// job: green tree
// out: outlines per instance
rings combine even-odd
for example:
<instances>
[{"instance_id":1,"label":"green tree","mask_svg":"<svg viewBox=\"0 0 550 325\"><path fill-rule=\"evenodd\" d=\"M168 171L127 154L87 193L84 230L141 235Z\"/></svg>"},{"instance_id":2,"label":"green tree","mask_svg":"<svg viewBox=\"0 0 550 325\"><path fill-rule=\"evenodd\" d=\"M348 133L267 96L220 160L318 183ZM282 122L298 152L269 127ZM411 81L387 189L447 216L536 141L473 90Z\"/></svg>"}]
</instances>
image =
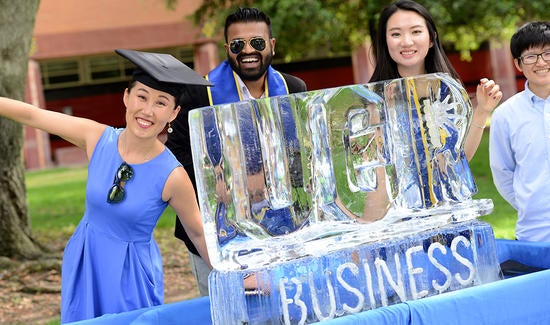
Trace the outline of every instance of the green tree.
<instances>
[{"instance_id":1,"label":"green tree","mask_svg":"<svg viewBox=\"0 0 550 325\"><path fill-rule=\"evenodd\" d=\"M356 47L369 41L375 29L380 11L393 1L381 0L282 0L277 1L265 0L205 0L191 16L196 25L202 26L205 36L222 35L224 20L228 13L238 6L254 6L260 8L270 16L277 41L278 56L286 61L301 60L318 56L328 57L344 53L349 53ZM462 58L468 60L470 56L470 51L477 50L483 43L491 41L507 41L518 25L529 20L546 19L550 16L550 0L519 2L515 0L438 0L420 1L433 15L445 46L450 50L460 51ZM178 0L164 0L168 8L172 8L177 4Z\"/></svg>"},{"instance_id":2,"label":"green tree","mask_svg":"<svg viewBox=\"0 0 550 325\"><path fill-rule=\"evenodd\" d=\"M26 190L24 176L24 167L22 158L23 132L22 125L11 120L0 117L0 129L2 133L0 140L0 256L21 259L31 259L41 256L44 248L32 237L26 198ZM0 96L22 100L24 96L28 62L36 14L40 0L13 1L9 0L0 0L0 51L1 55L0 86Z\"/></svg>"}]
</instances>

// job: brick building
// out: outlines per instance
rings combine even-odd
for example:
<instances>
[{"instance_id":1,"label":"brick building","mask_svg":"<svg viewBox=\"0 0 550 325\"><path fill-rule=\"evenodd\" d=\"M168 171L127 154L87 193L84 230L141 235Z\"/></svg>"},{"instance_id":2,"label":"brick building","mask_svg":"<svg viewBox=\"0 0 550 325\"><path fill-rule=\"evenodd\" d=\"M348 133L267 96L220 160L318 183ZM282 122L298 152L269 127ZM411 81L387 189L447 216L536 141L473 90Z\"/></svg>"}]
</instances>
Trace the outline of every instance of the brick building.
<instances>
[{"instance_id":1,"label":"brick building","mask_svg":"<svg viewBox=\"0 0 550 325\"><path fill-rule=\"evenodd\" d=\"M166 9L162 0L84 0L80 1L64 0L41 0L36 19L33 49L30 60L26 95L28 101L43 108L92 119L114 126L124 126L124 109L122 101L122 92L128 82L132 68L131 64L114 53L114 49L122 48L170 53L200 73L205 74L225 57L216 41L201 36L200 30L185 18L197 8L201 0L191 0L180 1L173 12ZM306 81L309 90L319 89L366 82L372 71L368 64L368 48L363 48L348 56L337 58L320 58L303 62L284 63L274 62L276 69L297 75ZM85 154L64 140L27 127L25 135L24 157L27 170L86 163ZM488 76L501 82L508 80L509 87L505 87L508 96L516 91L515 79L511 81L514 71L510 60L506 65L506 50L486 50L473 53L473 61L468 63L460 61L455 53L450 56L470 92L480 77Z\"/></svg>"}]
</instances>

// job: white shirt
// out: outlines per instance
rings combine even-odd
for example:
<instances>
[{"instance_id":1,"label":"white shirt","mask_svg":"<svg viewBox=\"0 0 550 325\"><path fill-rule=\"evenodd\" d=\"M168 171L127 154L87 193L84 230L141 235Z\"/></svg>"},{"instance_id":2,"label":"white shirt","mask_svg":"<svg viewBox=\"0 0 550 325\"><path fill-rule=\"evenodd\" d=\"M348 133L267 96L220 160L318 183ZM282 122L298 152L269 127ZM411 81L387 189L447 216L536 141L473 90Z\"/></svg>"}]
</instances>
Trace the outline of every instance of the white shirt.
<instances>
[{"instance_id":1,"label":"white shirt","mask_svg":"<svg viewBox=\"0 0 550 325\"><path fill-rule=\"evenodd\" d=\"M490 130L490 163L494 184L501 195L507 201L518 211L518 218L516 226L516 237L520 240L550 242L550 98L542 99L536 96L528 87L526 81L525 90L513 96L500 105L493 113Z\"/></svg>"},{"instance_id":2,"label":"white shirt","mask_svg":"<svg viewBox=\"0 0 550 325\"><path fill-rule=\"evenodd\" d=\"M246 100L255 99L251 94L249 90L245 84L240 77L236 74L235 74L239 86L241 90L242 100ZM264 98L265 96L265 91L260 97L260 98Z\"/></svg>"}]
</instances>

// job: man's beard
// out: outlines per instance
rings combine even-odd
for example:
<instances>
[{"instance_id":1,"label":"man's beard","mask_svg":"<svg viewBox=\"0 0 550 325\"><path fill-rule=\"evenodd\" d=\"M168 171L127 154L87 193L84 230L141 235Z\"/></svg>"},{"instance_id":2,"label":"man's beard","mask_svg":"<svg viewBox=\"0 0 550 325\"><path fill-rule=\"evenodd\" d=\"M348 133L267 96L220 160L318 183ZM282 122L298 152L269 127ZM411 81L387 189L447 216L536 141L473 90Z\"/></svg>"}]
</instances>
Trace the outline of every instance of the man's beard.
<instances>
[{"instance_id":1,"label":"man's beard","mask_svg":"<svg viewBox=\"0 0 550 325\"><path fill-rule=\"evenodd\" d=\"M240 54L234 59L228 56L228 60L232 68L243 81L255 81L262 77L267 70L270 65L271 65L273 56L270 52L264 56L260 54L254 54L259 57L260 65L259 69L242 69L238 63L238 62L243 55L244 54Z\"/></svg>"}]
</instances>

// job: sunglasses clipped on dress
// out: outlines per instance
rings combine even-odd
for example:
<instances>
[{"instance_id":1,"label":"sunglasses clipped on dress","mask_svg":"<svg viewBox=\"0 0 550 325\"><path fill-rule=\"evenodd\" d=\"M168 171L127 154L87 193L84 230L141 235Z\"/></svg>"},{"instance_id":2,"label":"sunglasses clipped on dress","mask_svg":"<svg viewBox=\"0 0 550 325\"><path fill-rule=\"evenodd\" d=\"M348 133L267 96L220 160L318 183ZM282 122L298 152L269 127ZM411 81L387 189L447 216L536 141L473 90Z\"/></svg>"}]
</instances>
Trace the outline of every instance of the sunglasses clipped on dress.
<instances>
[{"instance_id":1,"label":"sunglasses clipped on dress","mask_svg":"<svg viewBox=\"0 0 550 325\"><path fill-rule=\"evenodd\" d=\"M114 178L113 185L110 189L108 193L107 202L110 203L118 203L124 200L126 193L124 187L125 183L133 177L134 173L132 167L125 162L122 163L117 170Z\"/></svg>"},{"instance_id":2,"label":"sunglasses clipped on dress","mask_svg":"<svg viewBox=\"0 0 550 325\"><path fill-rule=\"evenodd\" d=\"M266 47L266 40L261 37L253 37L248 40L248 41L244 39L236 39L232 40L229 44L229 48L232 53L235 54L239 54L245 47L248 42L252 48L258 51L263 51Z\"/></svg>"}]
</instances>

